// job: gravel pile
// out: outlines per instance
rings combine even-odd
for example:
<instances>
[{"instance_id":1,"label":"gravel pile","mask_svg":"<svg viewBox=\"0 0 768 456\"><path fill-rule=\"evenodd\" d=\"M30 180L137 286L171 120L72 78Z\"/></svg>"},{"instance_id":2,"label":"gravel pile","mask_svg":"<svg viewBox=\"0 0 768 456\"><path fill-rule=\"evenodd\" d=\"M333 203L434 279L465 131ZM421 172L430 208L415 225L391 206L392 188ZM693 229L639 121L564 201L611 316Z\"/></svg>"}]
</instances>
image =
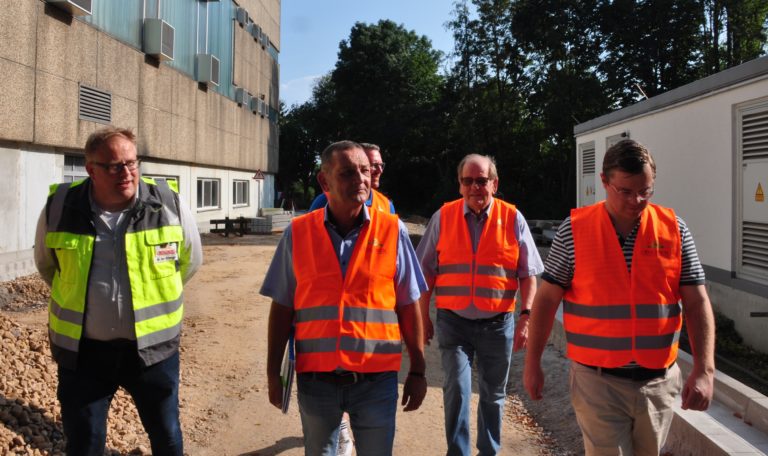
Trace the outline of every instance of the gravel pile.
<instances>
[{"instance_id":1,"label":"gravel pile","mask_svg":"<svg viewBox=\"0 0 768 456\"><path fill-rule=\"evenodd\" d=\"M0 399L0 456L23 455L64 455L64 440L62 430L60 409L56 395L57 369L55 362L51 359L46 330L42 327L29 328L15 322L9 314L0 312ZM120 389L113 400L110 412L106 455L139 455L150 454L148 441L131 398ZM22 311L36 307L47 300L48 288L37 275L20 278L14 281L0 283L0 310Z\"/></svg>"}]
</instances>

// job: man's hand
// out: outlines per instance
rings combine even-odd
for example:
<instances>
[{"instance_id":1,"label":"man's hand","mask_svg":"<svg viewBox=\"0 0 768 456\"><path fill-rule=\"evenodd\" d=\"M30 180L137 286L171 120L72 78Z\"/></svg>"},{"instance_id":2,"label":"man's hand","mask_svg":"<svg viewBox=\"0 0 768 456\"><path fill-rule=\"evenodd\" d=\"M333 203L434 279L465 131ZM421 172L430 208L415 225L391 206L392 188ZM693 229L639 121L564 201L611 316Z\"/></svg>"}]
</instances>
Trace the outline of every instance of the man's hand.
<instances>
[{"instance_id":1,"label":"man's hand","mask_svg":"<svg viewBox=\"0 0 768 456\"><path fill-rule=\"evenodd\" d=\"M524 388L528 393L531 399L535 400L539 400L543 397L542 393L544 384L544 377L540 362L526 360L524 368L523 377Z\"/></svg>"},{"instance_id":2,"label":"man's hand","mask_svg":"<svg viewBox=\"0 0 768 456\"><path fill-rule=\"evenodd\" d=\"M527 315L521 315L518 320L516 325L513 344L513 352L517 352L521 350L525 350L527 347L528 336L529 316Z\"/></svg>"},{"instance_id":3,"label":"man's hand","mask_svg":"<svg viewBox=\"0 0 768 456\"><path fill-rule=\"evenodd\" d=\"M412 375L408 375L404 384L403 395L401 403L404 407L403 411L407 412L417 410L421 405L425 397L427 389L426 379L424 377Z\"/></svg>"},{"instance_id":4,"label":"man's hand","mask_svg":"<svg viewBox=\"0 0 768 456\"><path fill-rule=\"evenodd\" d=\"M701 411L707 410L712 400L714 388L714 374L706 372L697 372L694 370L688 378L684 386L682 393L682 408L687 409Z\"/></svg>"},{"instance_id":5,"label":"man's hand","mask_svg":"<svg viewBox=\"0 0 768 456\"><path fill-rule=\"evenodd\" d=\"M280 376L268 375L268 394L270 403L278 409L282 410L282 400L283 390L281 381Z\"/></svg>"}]
</instances>

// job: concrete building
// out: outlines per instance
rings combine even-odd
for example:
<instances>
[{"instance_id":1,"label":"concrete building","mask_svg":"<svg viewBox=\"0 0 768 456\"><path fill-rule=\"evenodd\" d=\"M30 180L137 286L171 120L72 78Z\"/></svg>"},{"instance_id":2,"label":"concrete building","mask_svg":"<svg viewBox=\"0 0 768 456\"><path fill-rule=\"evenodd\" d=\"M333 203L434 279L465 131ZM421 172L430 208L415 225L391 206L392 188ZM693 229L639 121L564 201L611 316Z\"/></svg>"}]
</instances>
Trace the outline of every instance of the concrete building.
<instances>
[{"instance_id":1,"label":"concrete building","mask_svg":"<svg viewBox=\"0 0 768 456\"><path fill-rule=\"evenodd\" d=\"M142 175L178 179L181 196L194 212L201 231L206 231L211 219L242 216L255 217L261 207L273 207L274 174L278 163L278 105L280 29L280 0L3 0L0 12L0 70L5 88L0 95L0 237L0 281L33 272L32 250L36 224L50 184L86 177L82 150L89 134L104 124L131 128L137 133Z\"/></svg>"},{"instance_id":2,"label":"concrete building","mask_svg":"<svg viewBox=\"0 0 768 456\"><path fill-rule=\"evenodd\" d=\"M603 157L608 147L623 138L632 138L646 145L655 157L658 170L653 201L673 208L687 223L694 237L708 280L708 291L717 310L735 321L736 328L747 344L768 353L768 238L768 81L768 58L760 58L576 126L578 206L590 204L606 197L599 176Z\"/></svg>"}]
</instances>

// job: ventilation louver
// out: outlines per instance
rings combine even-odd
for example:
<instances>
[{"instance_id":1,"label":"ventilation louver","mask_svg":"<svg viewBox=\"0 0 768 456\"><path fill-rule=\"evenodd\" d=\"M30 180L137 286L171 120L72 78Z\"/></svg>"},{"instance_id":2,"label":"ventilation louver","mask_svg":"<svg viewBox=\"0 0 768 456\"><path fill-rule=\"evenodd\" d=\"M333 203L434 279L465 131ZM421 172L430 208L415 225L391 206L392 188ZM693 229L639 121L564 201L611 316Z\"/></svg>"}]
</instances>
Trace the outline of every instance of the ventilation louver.
<instances>
[{"instance_id":1,"label":"ventilation louver","mask_svg":"<svg viewBox=\"0 0 768 456\"><path fill-rule=\"evenodd\" d=\"M218 86L219 84L219 59L215 56L211 54L197 54L196 59L197 81Z\"/></svg>"},{"instance_id":2,"label":"ventilation louver","mask_svg":"<svg viewBox=\"0 0 768 456\"><path fill-rule=\"evenodd\" d=\"M175 31L174 27L161 19L147 18L144 23L144 52L149 55L155 56L160 60L174 60L174 37Z\"/></svg>"},{"instance_id":3,"label":"ventilation louver","mask_svg":"<svg viewBox=\"0 0 768 456\"><path fill-rule=\"evenodd\" d=\"M78 107L78 119L83 120L107 124L111 123L111 116L112 98L111 93L80 84L79 88Z\"/></svg>"}]
</instances>

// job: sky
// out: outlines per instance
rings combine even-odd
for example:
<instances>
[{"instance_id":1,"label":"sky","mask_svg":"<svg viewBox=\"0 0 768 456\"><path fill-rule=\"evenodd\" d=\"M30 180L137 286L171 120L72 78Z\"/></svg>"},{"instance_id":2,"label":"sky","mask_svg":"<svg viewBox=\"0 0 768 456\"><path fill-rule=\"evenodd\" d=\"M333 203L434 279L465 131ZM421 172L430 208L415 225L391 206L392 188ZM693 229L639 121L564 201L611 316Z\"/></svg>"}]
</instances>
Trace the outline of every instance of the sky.
<instances>
[{"instance_id":1,"label":"sky","mask_svg":"<svg viewBox=\"0 0 768 456\"><path fill-rule=\"evenodd\" d=\"M420 35L426 35L432 42L433 48L448 54L453 50L453 39L451 33L445 29L444 24L451 19L453 0L281 0L281 36L279 60L280 68L280 98L287 106L304 103L311 97L311 91L317 78L329 73L335 66L340 42L348 38L351 29L356 22L374 24L383 19L389 19Z\"/></svg>"}]
</instances>

